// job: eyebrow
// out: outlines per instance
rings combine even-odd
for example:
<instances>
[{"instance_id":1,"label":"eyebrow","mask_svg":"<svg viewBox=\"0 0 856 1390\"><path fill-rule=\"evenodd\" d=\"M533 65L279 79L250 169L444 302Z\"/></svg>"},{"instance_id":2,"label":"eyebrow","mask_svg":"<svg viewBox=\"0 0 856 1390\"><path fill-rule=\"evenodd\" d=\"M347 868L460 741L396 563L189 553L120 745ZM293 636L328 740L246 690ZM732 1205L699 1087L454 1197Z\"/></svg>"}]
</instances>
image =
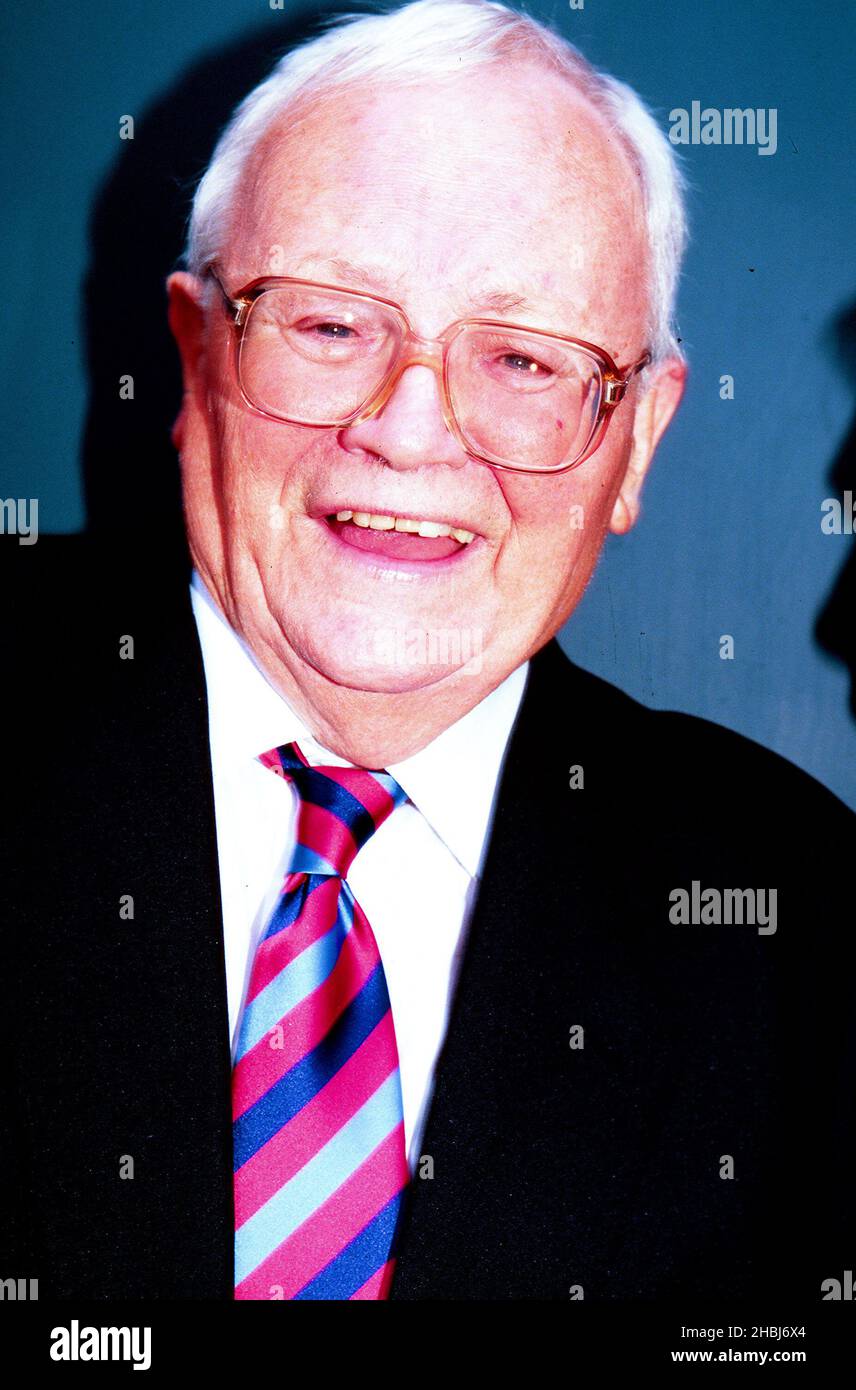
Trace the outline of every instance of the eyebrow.
<instances>
[{"instance_id":1,"label":"eyebrow","mask_svg":"<svg viewBox=\"0 0 856 1390\"><path fill-rule=\"evenodd\" d=\"M345 257L310 254L300 259L294 273L299 277L306 266L312 266L316 271L319 266L329 267L333 274L342 277L342 282L350 287L364 289L383 298L393 298L400 293L404 274L391 275L388 267L379 265L375 268L355 262ZM488 311L501 315L520 310L535 312L535 305L523 294L485 287L468 290L460 299L461 309L471 314ZM393 288L393 294L385 287L391 283Z\"/></svg>"}]
</instances>

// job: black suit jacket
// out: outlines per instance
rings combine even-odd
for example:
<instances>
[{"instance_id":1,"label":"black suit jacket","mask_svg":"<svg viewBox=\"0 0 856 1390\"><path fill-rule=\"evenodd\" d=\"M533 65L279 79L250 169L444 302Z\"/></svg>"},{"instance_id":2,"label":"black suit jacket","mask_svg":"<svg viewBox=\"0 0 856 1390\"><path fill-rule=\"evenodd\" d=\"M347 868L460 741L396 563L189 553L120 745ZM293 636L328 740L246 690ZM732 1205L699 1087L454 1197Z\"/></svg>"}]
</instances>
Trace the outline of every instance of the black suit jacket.
<instances>
[{"instance_id":1,"label":"black suit jacket","mask_svg":"<svg viewBox=\"0 0 856 1390\"><path fill-rule=\"evenodd\" d=\"M743 738L697 718L650 710L570 663L552 641L533 660L525 697L506 753L490 842L422 1148L434 1171L411 1185L392 1298L632 1300L782 1296L819 1303L821 1282L853 1265L852 814L807 775ZM0 1277L39 1278L41 1297L229 1299L233 1290L229 1039L204 676L187 590L188 568L151 548L109 552L80 537L5 548L7 690L15 695L4 726L3 1082ZM672 925L670 892L705 888L777 889L778 927ZM583 768L583 788L569 787L571 766ZM133 659L120 659L120 640L133 638ZM119 911L130 895L133 920Z\"/></svg>"}]
</instances>

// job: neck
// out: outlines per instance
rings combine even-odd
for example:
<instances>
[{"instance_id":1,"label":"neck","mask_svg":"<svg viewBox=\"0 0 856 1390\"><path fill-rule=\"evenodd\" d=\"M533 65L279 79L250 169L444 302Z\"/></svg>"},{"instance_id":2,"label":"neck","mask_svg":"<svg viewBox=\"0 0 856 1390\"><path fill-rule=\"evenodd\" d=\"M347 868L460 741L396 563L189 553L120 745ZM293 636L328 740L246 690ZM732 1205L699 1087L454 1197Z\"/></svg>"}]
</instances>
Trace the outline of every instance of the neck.
<instances>
[{"instance_id":1,"label":"neck","mask_svg":"<svg viewBox=\"0 0 856 1390\"><path fill-rule=\"evenodd\" d=\"M490 682L484 672L478 681L457 671L431 686L400 692L359 690L337 683L292 654L292 662L284 662L269 648L259 649L250 642L254 656L267 677L323 747L357 766L376 769L396 764L417 753L484 699L500 681Z\"/></svg>"}]
</instances>

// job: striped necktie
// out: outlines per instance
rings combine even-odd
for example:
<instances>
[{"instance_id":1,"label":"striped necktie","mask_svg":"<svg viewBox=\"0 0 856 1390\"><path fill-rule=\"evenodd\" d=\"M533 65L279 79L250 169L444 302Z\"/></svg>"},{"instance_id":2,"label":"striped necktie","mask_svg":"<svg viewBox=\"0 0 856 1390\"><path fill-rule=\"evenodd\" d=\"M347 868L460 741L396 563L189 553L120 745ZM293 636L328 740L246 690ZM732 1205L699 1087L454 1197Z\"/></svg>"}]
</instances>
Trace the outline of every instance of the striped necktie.
<instances>
[{"instance_id":1,"label":"striped necktie","mask_svg":"<svg viewBox=\"0 0 856 1390\"><path fill-rule=\"evenodd\" d=\"M394 1265L393 1242L404 1189L408 1181L397 1048L385 977L375 937L345 878L359 849L406 795L389 774L348 767L310 767L294 742L260 756L262 764L291 781L299 797L295 847L279 900L255 954L233 1067L233 1111L236 1299L382 1299L388 1297Z\"/></svg>"}]
</instances>

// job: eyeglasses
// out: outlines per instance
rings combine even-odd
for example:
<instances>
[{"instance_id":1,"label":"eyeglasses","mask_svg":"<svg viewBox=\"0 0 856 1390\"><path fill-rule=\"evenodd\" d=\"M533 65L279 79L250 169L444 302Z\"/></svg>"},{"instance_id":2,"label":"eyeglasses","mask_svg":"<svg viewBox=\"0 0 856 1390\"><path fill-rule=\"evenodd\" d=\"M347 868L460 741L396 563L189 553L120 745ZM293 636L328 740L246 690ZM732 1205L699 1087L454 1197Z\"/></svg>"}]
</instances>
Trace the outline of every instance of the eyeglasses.
<instances>
[{"instance_id":1,"label":"eyeglasses","mask_svg":"<svg viewBox=\"0 0 856 1390\"><path fill-rule=\"evenodd\" d=\"M230 297L212 265L206 268L221 292L233 330L237 379L245 404L270 419L313 427L343 427L368 419L384 408L405 368L415 364L427 365L439 375L444 422L457 441L475 459L496 468L520 472L559 473L579 465L599 447L614 412L635 375L652 360L648 351L629 369L621 370L603 349L579 339L489 318L457 319L436 340L416 336L403 309L392 300L292 277L259 277Z\"/></svg>"}]
</instances>

